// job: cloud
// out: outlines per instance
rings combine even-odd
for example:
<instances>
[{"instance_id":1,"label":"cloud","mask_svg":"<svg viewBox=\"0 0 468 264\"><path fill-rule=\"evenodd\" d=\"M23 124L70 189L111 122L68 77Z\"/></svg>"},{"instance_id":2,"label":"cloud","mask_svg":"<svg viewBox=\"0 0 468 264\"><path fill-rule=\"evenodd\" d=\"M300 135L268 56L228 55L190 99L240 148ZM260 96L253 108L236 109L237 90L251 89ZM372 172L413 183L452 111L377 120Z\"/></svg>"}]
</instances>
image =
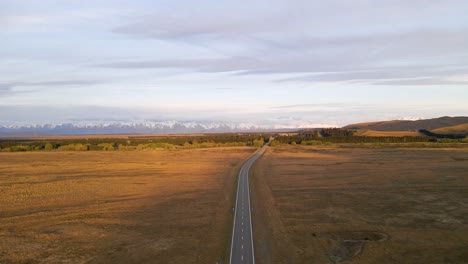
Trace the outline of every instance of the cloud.
<instances>
[{"instance_id":1,"label":"cloud","mask_svg":"<svg viewBox=\"0 0 468 264\"><path fill-rule=\"evenodd\" d=\"M412 83L415 85L460 85L466 83L463 81L448 80L447 78L454 76L462 75L468 73L468 68L464 65L440 65L436 66L430 65L420 65L418 66L406 66L379 68L368 70L347 71L337 72L318 73L287 78L277 80L277 82L349 82L379 85L412 85Z\"/></svg>"},{"instance_id":2,"label":"cloud","mask_svg":"<svg viewBox=\"0 0 468 264\"><path fill-rule=\"evenodd\" d=\"M0 94L6 94L11 92L12 88L12 86L7 84L4 84L0 83Z\"/></svg>"},{"instance_id":3,"label":"cloud","mask_svg":"<svg viewBox=\"0 0 468 264\"><path fill-rule=\"evenodd\" d=\"M21 87L25 86L29 87L44 86L69 86L90 85L100 83L100 82L93 80L51 80L49 81L38 81L24 82L22 81L16 82L0 83L0 90L5 89L10 90L16 87Z\"/></svg>"},{"instance_id":4,"label":"cloud","mask_svg":"<svg viewBox=\"0 0 468 264\"><path fill-rule=\"evenodd\" d=\"M466 64L468 60L468 53L464 47L468 46L468 29L449 30L431 29L411 29L410 31L396 32L391 32L348 34L337 36L316 36L312 34L303 34L299 32L287 34L279 29L275 34L250 37L242 37L237 45L249 47L242 56L234 54L212 59L184 59L162 60L118 61L101 65L102 67L135 69L154 68L178 68L200 72L234 72L238 74L309 73L314 75L280 80L281 81L330 81L334 82L384 79L421 78L430 76L429 74L444 77L466 72ZM206 46L214 48L222 41L236 41L233 35L224 36L224 32L217 40L205 39L200 32L201 40ZM192 33L188 33L184 38L182 32L177 32L177 41L191 42ZM160 35L155 38L172 39L172 36ZM206 30L212 34L217 34L217 31Z\"/></svg>"},{"instance_id":5,"label":"cloud","mask_svg":"<svg viewBox=\"0 0 468 264\"><path fill-rule=\"evenodd\" d=\"M158 60L150 61L152 60L128 61L123 61L94 65L98 67L110 68L125 69L147 69L170 68L188 69L201 72L223 72L236 71L244 69L251 65L255 64L254 60L244 57L234 57L230 58L208 59L184 59L162 60Z\"/></svg>"},{"instance_id":6,"label":"cloud","mask_svg":"<svg viewBox=\"0 0 468 264\"><path fill-rule=\"evenodd\" d=\"M4 97L13 95L17 94L34 92L34 90L14 90L15 86L14 84L4 83L0 83L0 95L4 96Z\"/></svg>"},{"instance_id":7,"label":"cloud","mask_svg":"<svg viewBox=\"0 0 468 264\"><path fill-rule=\"evenodd\" d=\"M0 83L0 95L5 96L9 96L17 94L37 93L41 93L43 87L59 87L82 86L87 86L100 83L100 82L92 80L58 80L52 81L38 81L24 82L20 81L18 82L10 82Z\"/></svg>"},{"instance_id":8,"label":"cloud","mask_svg":"<svg viewBox=\"0 0 468 264\"><path fill-rule=\"evenodd\" d=\"M368 84L372 84L390 79L425 78L435 74L440 77L436 82L441 84L443 79L466 69L468 54L465 48L468 44L468 27L457 19L465 16L460 10L468 8L468 3L455 0L442 3L437 1L378 1L359 0L354 2L332 1L323 2L309 1L297 1L292 5L286 1L251 1L248 5L241 1L224 5L218 5L211 1L202 1L199 5L208 4L206 8L191 8L190 5L176 12L172 12L175 4L143 16L135 17L126 23L112 29L112 32L132 37L142 37L170 42L201 46L221 54L220 58L213 58L129 61L118 61L102 65L106 67L134 69L155 68L177 68L199 72L233 72L237 75L262 74L314 74L309 76L286 79L279 81L337 82L348 81L358 81ZM454 82L443 82L449 85Z\"/></svg>"},{"instance_id":9,"label":"cloud","mask_svg":"<svg viewBox=\"0 0 468 264\"><path fill-rule=\"evenodd\" d=\"M457 81L444 79L432 78L423 78L419 79L408 79L392 80L376 82L373 84L378 85L382 85L393 86L398 85L410 86L414 86L441 85L461 85L468 86L468 81Z\"/></svg>"},{"instance_id":10,"label":"cloud","mask_svg":"<svg viewBox=\"0 0 468 264\"><path fill-rule=\"evenodd\" d=\"M346 102L341 103L337 102L335 103L322 103L308 104L304 104L284 105L271 107L271 109L287 109L306 108L310 109L319 108L340 108L354 106L359 104L345 103Z\"/></svg>"}]
</instances>

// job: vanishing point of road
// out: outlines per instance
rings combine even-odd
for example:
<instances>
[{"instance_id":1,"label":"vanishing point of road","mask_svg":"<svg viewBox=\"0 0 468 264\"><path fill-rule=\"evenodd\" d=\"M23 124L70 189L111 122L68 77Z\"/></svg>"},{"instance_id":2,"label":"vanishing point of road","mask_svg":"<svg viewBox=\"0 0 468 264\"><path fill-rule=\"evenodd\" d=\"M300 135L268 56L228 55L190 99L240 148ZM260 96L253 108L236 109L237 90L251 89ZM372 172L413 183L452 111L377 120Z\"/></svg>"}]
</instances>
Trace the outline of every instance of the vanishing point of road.
<instances>
[{"instance_id":1,"label":"vanishing point of road","mask_svg":"<svg viewBox=\"0 0 468 264\"><path fill-rule=\"evenodd\" d=\"M252 227L249 186L249 170L252 165L263 153L266 149L268 145L264 145L260 151L259 151L244 164L239 173L235 208L233 229L231 245L230 264L254 264L255 262Z\"/></svg>"}]
</instances>

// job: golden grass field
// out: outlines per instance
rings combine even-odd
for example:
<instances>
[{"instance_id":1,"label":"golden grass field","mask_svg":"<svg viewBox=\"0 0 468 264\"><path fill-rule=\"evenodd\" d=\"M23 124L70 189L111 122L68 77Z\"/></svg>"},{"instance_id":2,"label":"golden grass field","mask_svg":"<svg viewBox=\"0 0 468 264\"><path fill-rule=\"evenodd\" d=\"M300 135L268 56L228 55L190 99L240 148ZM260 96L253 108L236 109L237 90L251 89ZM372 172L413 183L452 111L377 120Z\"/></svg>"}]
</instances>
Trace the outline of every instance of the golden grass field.
<instances>
[{"instance_id":1,"label":"golden grass field","mask_svg":"<svg viewBox=\"0 0 468 264\"><path fill-rule=\"evenodd\" d=\"M254 152L254 148L232 148L226 148L161 151L109 152L50 152L0 153L0 263L213 263L228 259L236 175L243 161Z\"/></svg>"},{"instance_id":2,"label":"golden grass field","mask_svg":"<svg viewBox=\"0 0 468 264\"><path fill-rule=\"evenodd\" d=\"M432 132L436 133L445 134L461 134L468 135L468 124L463 124L459 125L441 128L432 130Z\"/></svg>"},{"instance_id":3,"label":"golden grass field","mask_svg":"<svg viewBox=\"0 0 468 264\"><path fill-rule=\"evenodd\" d=\"M354 135L357 136L371 136L378 137L382 136L383 137L394 137L413 136L425 136L425 135L418 132L410 131L384 131L366 130L357 130Z\"/></svg>"},{"instance_id":4,"label":"golden grass field","mask_svg":"<svg viewBox=\"0 0 468 264\"><path fill-rule=\"evenodd\" d=\"M419 263L423 264L458 263L468 263L468 149L354 148L299 146L282 146L269 149L255 164L251 176L256 263Z\"/></svg>"}]
</instances>

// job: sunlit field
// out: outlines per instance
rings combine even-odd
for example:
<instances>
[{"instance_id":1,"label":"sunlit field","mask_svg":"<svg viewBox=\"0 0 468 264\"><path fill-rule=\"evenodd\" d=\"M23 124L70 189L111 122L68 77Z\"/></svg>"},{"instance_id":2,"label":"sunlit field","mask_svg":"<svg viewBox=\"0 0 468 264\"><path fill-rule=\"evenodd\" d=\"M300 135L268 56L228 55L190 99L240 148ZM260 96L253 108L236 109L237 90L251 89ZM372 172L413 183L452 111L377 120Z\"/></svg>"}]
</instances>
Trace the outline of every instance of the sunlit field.
<instances>
[{"instance_id":1,"label":"sunlit field","mask_svg":"<svg viewBox=\"0 0 468 264\"><path fill-rule=\"evenodd\" d=\"M213 263L228 258L232 218L231 209L234 203L235 179L241 164L256 149L244 147L225 148L164 150L159 151L71 152L53 152L0 153L0 263Z\"/></svg>"}]
</instances>

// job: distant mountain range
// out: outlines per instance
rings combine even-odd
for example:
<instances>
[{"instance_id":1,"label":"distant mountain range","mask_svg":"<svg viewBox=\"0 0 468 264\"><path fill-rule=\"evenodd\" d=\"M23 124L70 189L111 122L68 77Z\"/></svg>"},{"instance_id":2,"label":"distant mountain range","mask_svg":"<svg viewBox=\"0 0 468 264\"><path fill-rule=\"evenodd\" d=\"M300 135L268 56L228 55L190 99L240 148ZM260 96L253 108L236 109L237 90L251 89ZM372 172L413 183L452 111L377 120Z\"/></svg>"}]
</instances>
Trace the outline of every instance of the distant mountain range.
<instances>
[{"instance_id":1,"label":"distant mountain range","mask_svg":"<svg viewBox=\"0 0 468 264\"><path fill-rule=\"evenodd\" d=\"M287 132L296 131L302 128L297 127L285 128L287 127L261 126L250 123L221 122L203 121L142 121L138 122L104 121L81 121L72 123L40 124L4 123L0 123L0 136L69 135L94 134L141 134L194 133L219 133L242 132L282 131ZM398 120L360 123L348 125L342 128L353 129L383 131L416 131L420 129L434 130L438 133L466 134L466 130L468 125L468 117L449 117L445 116L440 118L417 120L412 121L408 120Z\"/></svg>"},{"instance_id":2,"label":"distant mountain range","mask_svg":"<svg viewBox=\"0 0 468 264\"><path fill-rule=\"evenodd\" d=\"M70 123L48 124L0 124L0 135L7 136L56 135L69 135L92 134L141 134L146 133L151 134L178 133L218 133L235 132L266 131L275 130L275 127L263 127L247 123L230 123L202 121L146 121L131 123L133 122L104 122L98 121L96 122L84 122Z\"/></svg>"},{"instance_id":3,"label":"distant mountain range","mask_svg":"<svg viewBox=\"0 0 468 264\"><path fill-rule=\"evenodd\" d=\"M456 128L449 130L445 130L441 128L444 128L458 126L463 129L466 126L459 126L461 125L468 124L468 117L463 116L455 117L451 117L446 116L438 118L417 120L412 121L408 120L401 120L383 121L351 124L342 128L351 129L373 130L380 131L416 131L421 129L428 130L435 130L439 129L440 132L445 131L450 131L455 134L457 134Z\"/></svg>"}]
</instances>

